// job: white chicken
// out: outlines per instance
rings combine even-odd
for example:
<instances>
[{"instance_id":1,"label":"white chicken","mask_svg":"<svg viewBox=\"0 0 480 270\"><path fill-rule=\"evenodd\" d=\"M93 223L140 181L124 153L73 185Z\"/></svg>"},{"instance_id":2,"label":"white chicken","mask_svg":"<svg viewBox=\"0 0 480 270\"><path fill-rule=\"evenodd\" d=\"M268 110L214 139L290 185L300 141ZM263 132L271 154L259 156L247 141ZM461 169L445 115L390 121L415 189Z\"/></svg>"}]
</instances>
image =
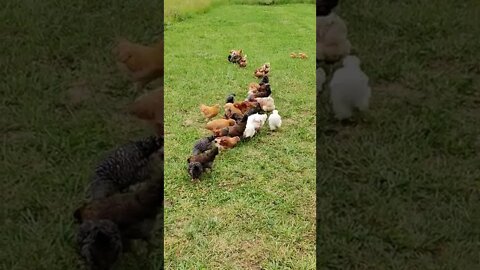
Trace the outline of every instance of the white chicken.
<instances>
[{"instance_id":1,"label":"white chicken","mask_svg":"<svg viewBox=\"0 0 480 270\"><path fill-rule=\"evenodd\" d=\"M268 119L269 123L270 130L276 130L281 127L282 121L281 117L278 113L278 110L273 110L272 114L270 115Z\"/></svg>"},{"instance_id":2,"label":"white chicken","mask_svg":"<svg viewBox=\"0 0 480 270\"><path fill-rule=\"evenodd\" d=\"M335 117L339 120L350 118L354 108L364 111L368 109L369 105L369 101L371 94L371 90L369 86L369 79L365 73L361 70L360 61L356 56L346 56L343 61L343 67L336 70L329 84L330 88L330 97Z\"/></svg>"},{"instance_id":3,"label":"white chicken","mask_svg":"<svg viewBox=\"0 0 480 270\"><path fill-rule=\"evenodd\" d=\"M332 10L328 15L316 17L316 51L317 59L321 61L332 62L337 62L350 53L351 48L351 44L347 37L347 28L345 22L336 14Z\"/></svg>"},{"instance_id":4,"label":"white chicken","mask_svg":"<svg viewBox=\"0 0 480 270\"><path fill-rule=\"evenodd\" d=\"M323 88L323 84L325 83L326 79L326 74L323 68L320 67L316 69L316 86L317 92L321 93L324 89Z\"/></svg>"}]
</instances>

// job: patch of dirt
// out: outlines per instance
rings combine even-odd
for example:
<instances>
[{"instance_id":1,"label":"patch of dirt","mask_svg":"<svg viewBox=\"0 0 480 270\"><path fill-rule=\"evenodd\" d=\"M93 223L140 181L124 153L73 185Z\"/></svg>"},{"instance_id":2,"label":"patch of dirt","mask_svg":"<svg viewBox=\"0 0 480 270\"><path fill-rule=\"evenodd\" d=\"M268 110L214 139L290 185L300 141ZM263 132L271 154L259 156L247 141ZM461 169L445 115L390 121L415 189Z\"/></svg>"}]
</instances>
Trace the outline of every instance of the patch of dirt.
<instances>
[{"instance_id":1,"label":"patch of dirt","mask_svg":"<svg viewBox=\"0 0 480 270\"><path fill-rule=\"evenodd\" d=\"M432 60L427 63L427 68L437 73L442 73L440 74L447 73L458 72L460 69L461 64L460 66L455 60L452 60L444 58L439 58Z\"/></svg>"},{"instance_id":2,"label":"patch of dirt","mask_svg":"<svg viewBox=\"0 0 480 270\"><path fill-rule=\"evenodd\" d=\"M33 132L25 131L16 131L10 130L12 131L7 131L4 135L9 143L11 143L21 141L30 141L34 139L35 138L35 134Z\"/></svg>"},{"instance_id":3,"label":"patch of dirt","mask_svg":"<svg viewBox=\"0 0 480 270\"><path fill-rule=\"evenodd\" d=\"M407 87L397 82L392 83L381 83L377 84L372 87L372 103L378 103L384 105L386 105L400 101L402 101L413 105L422 103L425 98L425 94L420 91L414 90Z\"/></svg>"},{"instance_id":4,"label":"patch of dirt","mask_svg":"<svg viewBox=\"0 0 480 270\"><path fill-rule=\"evenodd\" d=\"M75 82L71 85L71 86L66 92L64 97L63 104L72 107L77 107L79 106L91 98L91 91L88 82L84 80L80 80Z\"/></svg>"},{"instance_id":5,"label":"patch of dirt","mask_svg":"<svg viewBox=\"0 0 480 270\"><path fill-rule=\"evenodd\" d=\"M173 201L168 200L164 200L164 207L167 208L172 207L174 203L173 202Z\"/></svg>"},{"instance_id":6,"label":"patch of dirt","mask_svg":"<svg viewBox=\"0 0 480 270\"><path fill-rule=\"evenodd\" d=\"M184 121L183 124L184 127L188 127L193 125L194 123L194 121L190 119L188 119Z\"/></svg>"}]
</instances>

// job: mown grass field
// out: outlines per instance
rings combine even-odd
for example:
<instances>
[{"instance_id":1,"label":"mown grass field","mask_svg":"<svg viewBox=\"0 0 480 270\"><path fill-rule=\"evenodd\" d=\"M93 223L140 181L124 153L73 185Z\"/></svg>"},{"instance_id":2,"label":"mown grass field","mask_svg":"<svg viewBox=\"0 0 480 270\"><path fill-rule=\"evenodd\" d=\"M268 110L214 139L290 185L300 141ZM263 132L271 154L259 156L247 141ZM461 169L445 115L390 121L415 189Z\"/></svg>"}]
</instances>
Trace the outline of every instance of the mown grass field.
<instances>
[{"instance_id":1,"label":"mown grass field","mask_svg":"<svg viewBox=\"0 0 480 270\"><path fill-rule=\"evenodd\" d=\"M464 1L457 3L445 0L434 1L360 1L346 0L341 2L338 12L348 24L350 40L359 53L365 71L370 77L373 94L368 122L346 127L330 123L325 115L320 115L317 136L318 144L319 246L319 267L323 269L480 269L479 247L480 239L480 152L480 68L479 64L480 52L477 40L480 33L479 1ZM328 136L324 132L327 128L339 131L335 136Z\"/></svg>"},{"instance_id":2,"label":"mown grass field","mask_svg":"<svg viewBox=\"0 0 480 270\"><path fill-rule=\"evenodd\" d=\"M155 41L162 32L162 1L93 1L71 2L46 0L42 1L2 1L0 16L1 50L0 59L1 123L0 127L2 161L0 167L0 197L2 208L0 215L0 269L17 270L33 269L38 270L52 270L79 269L79 261L74 249L73 211L83 201L85 188L92 173L92 167L110 149L131 139L150 134L150 130L124 113L124 109L135 97L132 85L117 71L111 52L115 36L124 36L136 42L147 43ZM136 260L129 254L120 263L119 269L135 269L149 261L154 269L159 269L162 252L157 250L150 260Z\"/></svg>"},{"instance_id":3,"label":"mown grass field","mask_svg":"<svg viewBox=\"0 0 480 270\"><path fill-rule=\"evenodd\" d=\"M213 8L207 13L167 25L165 32L165 205L165 264L167 269L314 269L315 265L315 41L315 5L305 4L274 6L246 5L223 5ZM249 141L240 143L236 148L222 153L216 158L212 173L205 174L199 183L192 183L186 169L186 161L196 140L210 134L204 127L205 123L199 109L200 104L224 104L227 94L234 92L240 100L246 97L248 82L258 81L253 75L253 70L265 62L270 62L272 67L270 79L275 103L283 119L282 129L277 132L269 132L267 127ZM234 48L241 48L246 52L249 63L247 69L241 69L227 61L227 53ZM311 56L308 60L290 59L289 53L302 51Z\"/></svg>"},{"instance_id":4,"label":"mown grass field","mask_svg":"<svg viewBox=\"0 0 480 270\"><path fill-rule=\"evenodd\" d=\"M300 3L307 4L314 4L317 2L314 0L191 0L187 1L181 0L165 0L165 21L168 25L173 22L183 21L196 15L205 13L215 7L223 5L229 5L233 4L240 5L271 5L296 4Z\"/></svg>"}]
</instances>

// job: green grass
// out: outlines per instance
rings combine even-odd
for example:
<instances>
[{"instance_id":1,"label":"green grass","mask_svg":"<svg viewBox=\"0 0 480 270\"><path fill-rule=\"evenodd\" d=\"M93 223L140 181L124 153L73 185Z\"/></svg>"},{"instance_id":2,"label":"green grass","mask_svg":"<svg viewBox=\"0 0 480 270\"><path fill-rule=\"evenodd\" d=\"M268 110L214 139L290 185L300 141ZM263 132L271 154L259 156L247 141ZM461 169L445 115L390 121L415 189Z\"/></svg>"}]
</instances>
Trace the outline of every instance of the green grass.
<instances>
[{"instance_id":1,"label":"green grass","mask_svg":"<svg viewBox=\"0 0 480 270\"><path fill-rule=\"evenodd\" d=\"M110 149L133 138L152 133L149 129L123 112L126 105L134 99L132 86L118 71L113 61L111 50L114 38L120 35L142 43L152 42L162 33L162 1L91 1L71 2L46 0L42 1L2 1L0 32L2 36L0 60L2 64L0 70L1 112L2 116L0 128L2 161L0 167L2 178L0 189L2 209L0 213L0 269L19 270L31 269L52 270L79 269L73 241L74 231L72 213L84 198L84 191L95 163ZM137 262L129 254L121 263L120 269L133 269ZM157 251L152 260L156 270L162 255L161 251Z\"/></svg>"},{"instance_id":2,"label":"green grass","mask_svg":"<svg viewBox=\"0 0 480 270\"><path fill-rule=\"evenodd\" d=\"M323 114L319 116L318 148L319 196L319 263L322 269L479 269L480 219L479 189L480 185L480 110L479 46L474 42L480 34L479 1L462 1L462 4L445 0L433 1L362 1L344 0L338 11L348 24L350 40L359 53L365 71L370 77L373 93L371 109L368 115L369 121L351 128L331 124ZM338 129L337 136L328 136L323 133L326 127Z\"/></svg>"},{"instance_id":3,"label":"green grass","mask_svg":"<svg viewBox=\"0 0 480 270\"><path fill-rule=\"evenodd\" d=\"M315 265L315 29L315 6L306 4L271 6L228 5L211 9L208 13L168 26L165 32L165 128L166 132L165 195L165 262L168 269L314 269ZM205 174L200 183L192 183L186 169L186 161L196 140L210 134L204 128L205 122L199 110L199 104L223 104L226 96L234 91L240 100L246 96L248 82L258 81L253 75L253 70L265 62L271 62L271 83L275 103L283 119L282 129L277 132L269 132L267 127L249 141L242 142L235 148L217 155L212 173ZM231 48L242 48L247 54L249 63L246 69L241 69L227 61L227 54ZM290 59L289 53L303 51L312 57L306 60Z\"/></svg>"},{"instance_id":4,"label":"green grass","mask_svg":"<svg viewBox=\"0 0 480 270\"><path fill-rule=\"evenodd\" d=\"M218 6L223 5L235 4L240 5L278 5L287 4L304 3L315 4L315 0L186 0L165 0L165 22L168 24L175 22L182 21L186 19L191 18L196 15L208 12L211 9Z\"/></svg>"}]
</instances>

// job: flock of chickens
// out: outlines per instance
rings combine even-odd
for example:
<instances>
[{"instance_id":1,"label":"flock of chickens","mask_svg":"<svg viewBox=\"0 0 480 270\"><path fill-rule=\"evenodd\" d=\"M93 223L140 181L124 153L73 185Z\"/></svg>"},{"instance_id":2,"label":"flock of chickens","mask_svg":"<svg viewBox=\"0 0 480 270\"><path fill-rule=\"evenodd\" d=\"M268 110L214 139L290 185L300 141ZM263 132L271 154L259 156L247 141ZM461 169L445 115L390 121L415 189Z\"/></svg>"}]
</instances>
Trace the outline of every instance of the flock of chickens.
<instances>
[{"instance_id":1,"label":"flock of chickens","mask_svg":"<svg viewBox=\"0 0 480 270\"><path fill-rule=\"evenodd\" d=\"M206 125L205 128L211 131L212 135L200 139L193 145L192 154L187 160L188 166L188 172L193 180L199 180L202 174L207 171L212 169L214 161L220 150L227 150L233 148L241 141L252 137L257 134L267 121L267 117L270 130L273 131L281 127L282 121L281 117L275 107L269 80L270 64L266 63L254 71L254 76L260 79L259 83L253 82L249 84L247 96L245 100L235 102L235 94L231 94L227 96L226 101L223 107L224 113L222 118L211 120L218 115L220 111L220 105L216 104L212 106L208 106L204 104L200 104L200 110L204 117L209 121ZM227 58L229 62L237 64L241 67L246 67L247 63L246 57L241 50L231 50ZM270 116L266 115L271 112Z\"/></svg>"},{"instance_id":2,"label":"flock of chickens","mask_svg":"<svg viewBox=\"0 0 480 270\"><path fill-rule=\"evenodd\" d=\"M110 269L118 260L121 254L130 250L132 240L146 240L148 252L155 246L151 243L152 231L163 204L163 154L164 150L163 125L163 88L158 88L141 96L128 107L129 113L151 124L156 134L148 137L135 140L120 146L107 155L95 168L87 193L87 197L84 203L74 211L73 217L78 225L76 239L79 254L89 269ZM135 84L135 88L139 91L152 81L163 76L163 41L159 41L151 46L138 45L123 39L115 47L114 52L118 66Z\"/></svg>"},{"instance_id":3,"label":"flock of chickens","mask_svg":"<svg viewBox=\"0 0 480 270\"><path fill-rule=\"evenodd\" d=\"M369 79L366 74L362 71L359 58L353 55L352 47L347 35L347 28L345 23L333 10L338 4L338 0L323 0L317 2L316 24L317 68L316 72L317 80L317 92L322 93L324 89L330 96L329 100L331 104L333 112L335 118L342 121L348 120L352 117L355 110L364 111L368 110L371 94L371 90L369 86Z\"/></svg>"}]
</instances>

